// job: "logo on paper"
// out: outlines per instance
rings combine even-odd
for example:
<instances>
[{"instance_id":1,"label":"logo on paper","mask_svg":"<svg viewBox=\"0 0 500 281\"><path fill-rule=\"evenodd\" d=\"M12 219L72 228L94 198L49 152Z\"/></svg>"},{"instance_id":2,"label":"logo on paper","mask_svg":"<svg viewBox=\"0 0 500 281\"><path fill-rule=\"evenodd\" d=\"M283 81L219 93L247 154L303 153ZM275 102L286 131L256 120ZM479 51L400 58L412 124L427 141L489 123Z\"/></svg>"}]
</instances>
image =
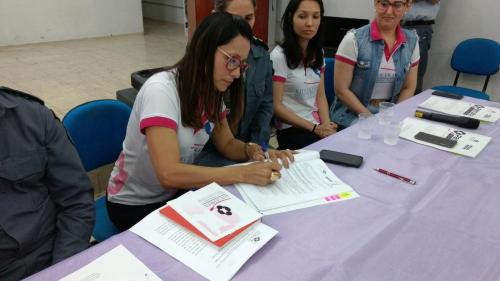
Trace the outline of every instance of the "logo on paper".
<instances>
[{"instance_id":1,"label":"logo on paper","mask_svg":"<svg viewBox=\"0 0 500 281\"><path fill-rule=\"evenodd\" d=\"M253 232L255 233L250 234L249 238L247 239L251 242L255 244L260 242L261 240L261 233L258 231Z\"/></svg>"},{"instance_id":2,"label":"logo on paper","mask_svg":"<svg viewBox=\"0 0 500 281\"><path fill-rule=\"evenodd\" d=\"M231 216L232 214L232 213L230 208L225 206L217 206L217 212L222 215L224 215Z\"/></svg>"}]
</instances>

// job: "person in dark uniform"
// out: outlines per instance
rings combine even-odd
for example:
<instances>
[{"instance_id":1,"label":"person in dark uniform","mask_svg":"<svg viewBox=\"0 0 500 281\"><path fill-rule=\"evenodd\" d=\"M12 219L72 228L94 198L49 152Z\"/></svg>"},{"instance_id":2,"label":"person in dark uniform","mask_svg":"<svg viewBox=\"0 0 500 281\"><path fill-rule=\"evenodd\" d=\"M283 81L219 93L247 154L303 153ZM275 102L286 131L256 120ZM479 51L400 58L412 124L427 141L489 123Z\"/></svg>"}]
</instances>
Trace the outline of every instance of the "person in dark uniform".
<instances>
[{"instance_id":1,"label":"person in dark uniform","mask_svg":"<svg viewBox=\"0 0 500 281\"><path fill-rule=\"evenodd\" d=\"M0 86L0 267L0 280L5 281L22 279L87 248L94 223L95 213L92 187L75 149L69 139L64 128L52 112L37 98L21 92Z\"/></svg>"}]
</instances>

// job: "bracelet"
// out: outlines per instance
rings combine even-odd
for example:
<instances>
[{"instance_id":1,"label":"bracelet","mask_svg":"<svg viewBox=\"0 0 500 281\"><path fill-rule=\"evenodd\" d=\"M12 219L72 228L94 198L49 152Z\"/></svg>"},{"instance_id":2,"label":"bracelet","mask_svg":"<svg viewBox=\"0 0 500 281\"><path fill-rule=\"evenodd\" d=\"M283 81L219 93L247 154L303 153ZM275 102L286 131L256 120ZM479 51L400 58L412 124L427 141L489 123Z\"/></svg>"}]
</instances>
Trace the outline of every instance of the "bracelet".
<instances>
[{"instance_id":1,"label":"bracelet","mask_svg":"<svg viewBox=\"0 0 500 281\"><path fill-rule=\"evenodd\" d=\"M310 131L314 133L317 126L317 124L314 124L313 129Z\"/></svg>"}]
</instances>

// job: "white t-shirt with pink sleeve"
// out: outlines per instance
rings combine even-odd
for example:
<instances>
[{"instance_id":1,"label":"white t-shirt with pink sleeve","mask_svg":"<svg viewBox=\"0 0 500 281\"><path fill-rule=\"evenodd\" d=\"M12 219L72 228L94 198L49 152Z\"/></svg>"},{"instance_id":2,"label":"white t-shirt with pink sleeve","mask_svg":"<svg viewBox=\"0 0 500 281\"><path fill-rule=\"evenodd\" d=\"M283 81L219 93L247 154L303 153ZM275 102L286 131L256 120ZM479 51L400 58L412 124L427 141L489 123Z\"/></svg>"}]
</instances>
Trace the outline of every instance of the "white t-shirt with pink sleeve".
<instances>
[{"instance_id":1,"label":"white t-shirt with pink sleeve","mask_svg":"<svg viewBox=\"0 0 500 281\"><path fill-rule=\"evenodd\" d=\"M154 75L147 80L139 92L134 104L127 128L126 136L123 145L123 149L112 171L107 190L109 202L128 205L142 205L165 201L174 195L176 190L162 187L155 173L150 157L145 132L146 128L155 126L169 128L176 132L180 153L180 162L189 164L193 162L208 140L214 124L208 121L206 117L202 117L203 129L195 129L183 126L181 120L180 102L176 84L174 71L164 71ZM221 116L225 118L225 108Z\"/></svg>"},{"instance_id":2,"label":"white t-shirt with pink sleeve","mask_svg":"<svg viewBox=\"0 0 500 281\"><path fill-rule=\"evenodd\" d=\"M321 73L324 73L324 62L321 70L316 70L310 67L305 68L302 62L296 69L291 69L287 66L286 57L281 46L277 45L273 50L270 55L273 65L274 70L273 81L276 82L284 83L284 90L282 102L285 107L294 112L299 116L304 119L315 124L321 124L316 100L317 94L321 79ZM292 126L277 119L275 126L279 129L286 129Z\"/></svg>"}]
</instances>

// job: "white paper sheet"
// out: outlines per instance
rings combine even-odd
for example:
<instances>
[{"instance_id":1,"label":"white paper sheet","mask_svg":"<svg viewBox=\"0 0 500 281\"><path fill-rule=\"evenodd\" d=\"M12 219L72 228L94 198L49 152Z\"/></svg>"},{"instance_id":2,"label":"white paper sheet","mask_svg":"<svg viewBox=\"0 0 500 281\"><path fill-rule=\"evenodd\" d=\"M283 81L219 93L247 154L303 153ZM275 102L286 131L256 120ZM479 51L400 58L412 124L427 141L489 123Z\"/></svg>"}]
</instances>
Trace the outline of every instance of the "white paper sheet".
<instances>
[{"instance_id":1,"label":"white paper sheet","mask_svg":"<svg viewBox=\"0 0 500 281\"><path fill-rule=\"evenodd\" d=\"M414 118L406 118L403 122L400 137L418 143L437 148L438 149L451 152L470 157L476 157L486 146L491 141L491 137L476 134L460 129L439 125L438 124ZM415 139L414 137L419 131L453 140L457 140L457 144L453 148L449 148L433 144Z\"/></svg>"},{"instance_id":2,"label":"white paper sheet","mask_svg":"<svg viewBox=\"0 0 500 281\"><path fill-rule=\"evenodd\" d=\"M319 152L310 152L302 150L298 155L295 155L295 162L287 169L283 168L281 171L282 177L276 182L265 187L262 187L250 184L237 184L235 185L245 201L253 206L259 211L265 215L279 213L313 206L327 203L331 201L340 201L360 197L351 187L340 180L326 165L319 157Z\"/></svg>"},{"instance_id":3,"label":"white paper sheet","mask_svg":"<svg viewBox=\"0 0 500 281\"><path fill-rule=\"evenodd\" d=\"M466 101L461 100L457 100L436 96L432 96L417 107L430 110L448 114L462 116L477 119L483 121L492 122L497 122L500 118L500 109L492 107L481 105Z\"/></svg>"},{"instance_id":4,"label":"white paper sheet","mask_svg":"<svg viewBox=\"0 0 500 281\"><path fill-rule=\"evenodd\" d=\"M160 281L162 280L148 268L136 257L121 244L113 249L96 259L87 265L63 278L59 281L113 281L117 280L124 281Z\"/></svg>"},{"instance_id":5,"label":"white paper sheet","mask_svg":"<svg viewBox=\"0 0 500 281\"><path fill-rule=\"evenodd\" d=\"M258 222L245 231L221 248L216 246L192 233L162 215L156 210L132 227L130 230L164 251L189 267L204 277L210 280L230 280L250 257L261 248L273 237L279 232L262 223Z\"/></svg>"}]
</instances>

